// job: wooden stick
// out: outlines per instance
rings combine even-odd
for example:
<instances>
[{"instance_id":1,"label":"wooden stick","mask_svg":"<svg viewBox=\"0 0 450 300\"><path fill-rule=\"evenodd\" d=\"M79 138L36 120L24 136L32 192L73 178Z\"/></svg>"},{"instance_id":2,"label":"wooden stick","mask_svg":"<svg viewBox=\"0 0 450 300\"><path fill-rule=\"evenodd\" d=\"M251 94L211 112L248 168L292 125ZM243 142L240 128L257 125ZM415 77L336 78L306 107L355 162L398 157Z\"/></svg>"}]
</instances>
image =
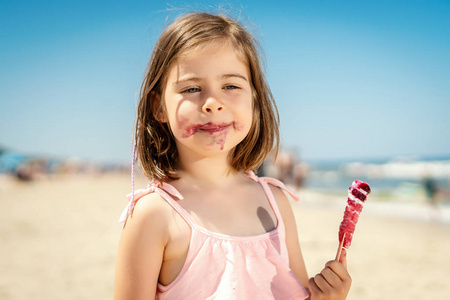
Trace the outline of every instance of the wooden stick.
<instances>
[{"instance_id":1,"label":"wooden stick","mask_svg":"<svg viewBox=\"0 0 450 300\"><path fill-rule=\"evenodd\" d=\"M339 261L342 251L342 249L344 249L343 245L345 240L346 233L344 232L343 238L342 239L339 245L339 246L335 259L337 261Z\"/></svg>"}]
</instances>

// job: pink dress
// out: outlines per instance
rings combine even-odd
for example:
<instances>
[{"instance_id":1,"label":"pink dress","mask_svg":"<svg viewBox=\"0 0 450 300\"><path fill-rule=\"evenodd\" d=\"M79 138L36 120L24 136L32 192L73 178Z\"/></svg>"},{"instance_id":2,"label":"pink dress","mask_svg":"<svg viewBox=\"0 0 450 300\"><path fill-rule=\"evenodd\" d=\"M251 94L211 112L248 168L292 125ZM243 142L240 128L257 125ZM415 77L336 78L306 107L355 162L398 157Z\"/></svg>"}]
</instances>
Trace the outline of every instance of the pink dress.
<instances>
[{"instance_id":1,"label":"pink dress","mask_svg":"<svg viewBox=\"0 0 450 300\"><path fill-rule=\"evenodd\" d=\"M183 199L180 193L172 186L166 183L161 184L153 182L147 188L135 191L134 201L138 201L142 197L150 193L158 192L191 227L191 236L189 248L186 260L180 273L173 282L166 286L158 283L156 299L222 299L226 300L237 299L241 300L252 299L264 300L269 299L306 299L309 295L289 267L289 259L285 239L285 227L278 207L268 184L276 186L286 191L297 200L299 199L280 182L271 178L260 178L251 172L246 174L250 179L258 182L263 189L277 218L277 227L269 232L254 236L230 236L210 231L198 225L186 210L181 207L177 202ZM126 220L128 208L122 213L121 221Z\"/></svg>"}]
</instances>

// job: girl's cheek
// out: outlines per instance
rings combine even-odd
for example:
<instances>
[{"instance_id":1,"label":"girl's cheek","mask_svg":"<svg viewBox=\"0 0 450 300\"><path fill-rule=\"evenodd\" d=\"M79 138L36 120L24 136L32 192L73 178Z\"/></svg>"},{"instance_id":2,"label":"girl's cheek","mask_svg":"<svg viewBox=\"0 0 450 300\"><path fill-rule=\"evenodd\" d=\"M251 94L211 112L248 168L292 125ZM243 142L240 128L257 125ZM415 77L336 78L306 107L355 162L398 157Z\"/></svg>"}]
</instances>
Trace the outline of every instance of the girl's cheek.
<instances>
[{"instance_id":1,"label":"girl's cheek","mask_svg":"<svg viewBox=\"0 0 450 300\"><path fill-rule=\"evenodd\" d=\"M171 105L167 107L170 121L171 119L172 126L176 125L175 123L179 122L180 119L185 118L190 115L192 114L192 110L190 110L189 106L186 102L186 104L180 103L176 103L178 104Z\"/></svg>"},{"instance_id":2,"label":"girl's cheek","mask_svg":"<svg viewBox=\"0 0 450 300\"><path fill-rule=\"evenodd\" d=\"M182 131L180 132L184 135L186 134L184 133L189 125L189 119L185 117L181 116L177 119L177 121L176 126L179 131Z\"/></svg>"}]
</instances>

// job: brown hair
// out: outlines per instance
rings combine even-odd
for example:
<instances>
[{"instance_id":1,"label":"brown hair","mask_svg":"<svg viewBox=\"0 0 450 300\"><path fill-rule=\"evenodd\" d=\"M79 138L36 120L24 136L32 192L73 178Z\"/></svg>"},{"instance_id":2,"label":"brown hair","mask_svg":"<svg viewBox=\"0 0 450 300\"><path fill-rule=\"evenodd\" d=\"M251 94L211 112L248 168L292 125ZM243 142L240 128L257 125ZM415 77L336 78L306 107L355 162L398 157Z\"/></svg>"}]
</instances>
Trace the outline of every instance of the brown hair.
<instances>
[{"instance_id":1,"label":"brown hair","mask_svg":"<svg viewBox=\"0 0 450 300\"><path fill-rule=\"evenodd\" d=\"M229 163L236 171L250 171L260 166L273 147L278 151L279 143L279 115L272 94L267 84L261 67L257 43L251 34L236 21L221 15L215 15L199 12L187 14L176 20L165 29L156 44L147 68L146 74L141 87L136 124L137 156L139 160L144 174L151 179L164 180L168 178L173 179L179 179L175 168L178 158L178 153L173 135L167 123L157 121L158 114L164 113L163 93L169 70L176 59L184 52L205 44L220 41L230 41L248 65L253 96L253 118L251 128L245 139L230 152Z\"/></svg>"}]
</instances>

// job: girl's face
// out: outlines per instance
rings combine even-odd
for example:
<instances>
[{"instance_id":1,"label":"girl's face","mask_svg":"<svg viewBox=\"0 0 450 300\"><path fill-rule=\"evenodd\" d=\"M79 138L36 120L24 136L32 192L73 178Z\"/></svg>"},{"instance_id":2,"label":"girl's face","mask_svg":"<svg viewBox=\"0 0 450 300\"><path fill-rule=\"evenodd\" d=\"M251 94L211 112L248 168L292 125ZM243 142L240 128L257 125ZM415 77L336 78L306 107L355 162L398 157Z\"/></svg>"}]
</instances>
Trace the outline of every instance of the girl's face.
<instances>
[{"instance_id":1,"label":"girl's face","mask_svg":"<svg viewBox=\"0 0 450 300\"><path fill-rule=\"evenodd\" d=\"M175 138L178 150L180 154L191 152L204 155L210 155L220 153L226 154L242 141L247 135L251 127L253 108L252 92L247 65L239 58L234 47L229 43L213 43L181 55L170 69L163 96L166 112L163 121L168 122Z\"/></svg>"}]
</instances>

